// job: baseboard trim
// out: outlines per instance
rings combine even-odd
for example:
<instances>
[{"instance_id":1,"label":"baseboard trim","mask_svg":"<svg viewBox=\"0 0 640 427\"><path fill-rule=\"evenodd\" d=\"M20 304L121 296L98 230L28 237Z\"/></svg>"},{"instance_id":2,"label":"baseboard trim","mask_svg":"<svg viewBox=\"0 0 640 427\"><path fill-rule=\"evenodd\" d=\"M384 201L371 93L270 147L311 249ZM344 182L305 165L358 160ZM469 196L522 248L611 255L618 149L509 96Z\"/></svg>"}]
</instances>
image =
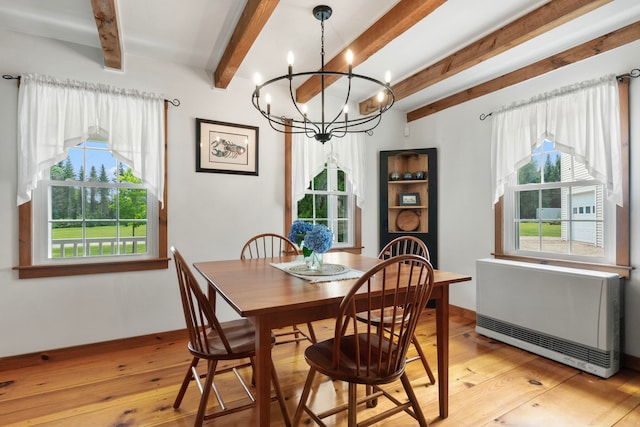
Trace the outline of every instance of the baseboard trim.
<instances>
[{"instance_id":1,"label":"baseboard trim","mask_svg":"<svg viewBox=\"0 0 640 427\"><path fill-rule=\"evenodd\" d=\"M188 340L188 333L186 329L177 330L114 340L69 347L0 358L0 371L10 370L39 365L43 365L55 361L59 361L105 353L112 351L118 351L130 349L147 345L151 345L166 342L178 341L183 342Z\"/></svg>"},{"instance_id":2,"label":"baseboard trim","mask_svg":"<svg viewBox=\"0 0 640 427\"><path fill-rule=\"evenodd\" d=\"M640 358L631 355L625 354L623 354L623 358L622 363L624 367L631 369L635 371L640 372Z\"/></svg>"},{"instance_id":3,"label":"baseboard trim","mask_svg":"<svg viewBox=\"0 0 640 427\"><path fill-rule=\"evenodd\" d=\"M465 308L449 304L449 311L450 315L454 315L463 317L467 319L473 320L475 323L476 319L476 312Z\"/></svg>"},{"instance_id":4,"label":"baseboard trim","mask_svg":"<svg viewBox=\"0 0 640 427\"><path fill-rule=\"evenodd\" d=\"M115 340L44 351L0 358L0 372L15 369L45 364L51 362L95 355L111 351L116 351L165 342L188 340L188 334L186 329L177 330ZM476 312L459 306L450 305L449 311L451 315L459 316L476 321ZM623 354L622 366L640 372L640 358L627 354Z\"/></svg>"}]
</instances>

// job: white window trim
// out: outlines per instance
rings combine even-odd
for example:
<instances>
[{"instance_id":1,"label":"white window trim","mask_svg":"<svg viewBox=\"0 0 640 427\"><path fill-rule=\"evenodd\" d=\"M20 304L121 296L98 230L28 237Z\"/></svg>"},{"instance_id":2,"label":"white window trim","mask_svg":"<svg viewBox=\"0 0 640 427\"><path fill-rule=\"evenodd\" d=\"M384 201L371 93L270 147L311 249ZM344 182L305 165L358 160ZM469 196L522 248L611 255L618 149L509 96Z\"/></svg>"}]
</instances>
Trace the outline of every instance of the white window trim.
<instances>
[{"instance_id":1,"label":"white window trim","mask_svg":"<svg viewBox=\"0 0 640 427\"><path fill-rule=\"evenodd\" d=\"M35 264L51 265L68 263L70 264L110 262L121 260L128 261L155 259L159 257L158 232L158 200L147 188L147 221L146 225L147 233L147 252L143 254L132 254L72 257L64 258L49 258L51 239L49 224L50 216L50 191L51 185L61 184L58 181L48 180L39 180L39 184L32 194L33 207L32 211L33 237L33 260ZM76 182L73 186L82 186L84 183ZM142 188L137 185L133 188ZM121 188L128 185L120 185Z\"/></svg>"},{"instance_id":2,"label":"white window trim","mask_svg":"<svg viewBox=\"0 0 640 427\"><path fill-rule=\"evenodd\" d=\"M594 181L590 180L586 181L577 181L562 183L554 183L536 184L534 188L531 184L525 185L514 185L515 176L513 176L505 187L503 203L503 237L504 253L510 255L532 257L546 257L570 261L597 263L615 264L616 255L615 250L616 210L616 202L608 198L604 198L603 202L604 214L604 248L605 252L603 257L593 257L570 254L563 254L552 252L545 252L531 251L516 249L515 244L516 237L515 232L515 192L519 190L530 189L536 189L583 186L584 185L593 185Z\"/></svg>"},{"instance_id":3,"label":"white window trim","mask_svg":"<svg viewBox=\"0 0 640 427\"><path fill-rule=\"evenodd\" d=\"M308 194L317 195L324 195L347 196L348 202L348 209L349 213L347 233L348 238L346 242L334 242L332 248L351 247L355 245L356 197L352 190L351 180L349 178L348 173L335 164L330 164L328 159L327 164L327 188L337 188L337 172L338 168L345 173L345 191L319 190L308 190L309 184L305 190L304 195ZM338 208L331 198L328 198L329 205L327 210L330 214L328 219L329 223L329 228L333 230L337 230L337 225L338 219L337 212ZM304 220L309 220L309 218L298 218L297 201L292 204L292 216L293 220L299 219ZM314 176L311 181L316 177Z\"/></svg>"}]
</instances>

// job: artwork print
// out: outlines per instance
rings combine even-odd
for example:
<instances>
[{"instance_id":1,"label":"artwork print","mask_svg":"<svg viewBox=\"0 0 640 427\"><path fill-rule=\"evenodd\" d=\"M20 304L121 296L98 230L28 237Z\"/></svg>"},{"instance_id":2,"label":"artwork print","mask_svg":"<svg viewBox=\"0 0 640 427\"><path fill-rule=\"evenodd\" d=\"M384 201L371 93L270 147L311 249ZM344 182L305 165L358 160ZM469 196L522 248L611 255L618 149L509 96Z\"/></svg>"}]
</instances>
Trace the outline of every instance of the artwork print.
<instances>
[{"instance_id":1,"label":"artwork print","mask_svg":"<svg viewBox=\"0 0 640 427\"><path fill-rule=\"evenodd\" d=\"M196 172L206 172L253 175L258 175L258 128L256 127L201 119L196 119Z\"/></svg>"}]
</instances>

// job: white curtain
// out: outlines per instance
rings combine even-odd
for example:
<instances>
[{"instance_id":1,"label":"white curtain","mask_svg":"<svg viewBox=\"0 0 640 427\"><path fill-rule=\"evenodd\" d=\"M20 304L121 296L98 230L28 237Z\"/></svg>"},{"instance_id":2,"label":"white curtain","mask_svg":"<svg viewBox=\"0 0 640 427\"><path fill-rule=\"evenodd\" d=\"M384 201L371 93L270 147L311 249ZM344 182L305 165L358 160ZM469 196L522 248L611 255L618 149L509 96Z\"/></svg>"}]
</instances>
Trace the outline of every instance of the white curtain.
<instances>
[{"instance_id":1,"label":"white curtain","mask_svg":"<svg viewBox=\"0 0 640 427\"><path fill-rule=\"evenodd\" d=\"M164 98L158 95L117 88L110 86L69 80L59 81L47 76L30 74L21 76L18 105L18 188L17 201L19 205L31 200L31 192L50 167L66 158L68 149L96 134L106 139L116 158L130 166L134 174L142 179L148 190L161 201L164 188Z\"/></svg>"},{"instance_id":2,"label":"white curtain","mask_svg":"<svg viewBox=\"0 0 640 427\"><path fill-rule=\"evenodd\" d=\"M502 109L492 114L492 192L494 205L504 193L505 185L521 166L529 162L533 149L545 139L554 142L559 150L573 155L584 164L591 175L605 185L608 197L622 207L622 183L619 97L617 79L613 74L602 78L566 87Z\"/></svg>"},{"instance_id":3,"label":"white curtain","mask_svg":"<svg viewBox=\"0 0 640 427\"><path fill-rule=\"evenodd\" d=\"M364 136L358 132L338 139L334 138L323 144L302 134L292 134L292 190L294 204L304 197L304 193L312 178L322 171L326 162L331 159L346 173L354 194L356 195L358 207L364 207L364 171Z\"/></svg>"}]
</instances>

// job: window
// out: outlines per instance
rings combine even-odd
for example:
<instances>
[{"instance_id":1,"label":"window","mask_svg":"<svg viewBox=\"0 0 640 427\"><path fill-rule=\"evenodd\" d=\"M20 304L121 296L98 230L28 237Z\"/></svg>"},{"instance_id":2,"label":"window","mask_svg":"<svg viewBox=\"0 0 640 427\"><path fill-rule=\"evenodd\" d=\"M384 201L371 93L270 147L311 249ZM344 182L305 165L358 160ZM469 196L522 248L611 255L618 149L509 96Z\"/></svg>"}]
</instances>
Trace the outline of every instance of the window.
<instances>
[{"instance_id":1,"label":"window","mask_svg":"<svg viewBox=\"0 0 640 427\"><path fill-rule=\"evenodd\" d=\"M529 162L518 170L516 186L506 188L505 199L511 201L513 207L505 217L505 228L512 228L507 224L513 224L513 228L505 233L509 237L505 245L508 252L519 254L545 254L549 256L595 262L614 263L607 230L615 230L615 206L606 200L603 185L590 176L585 166L572 156L557 150L554 142L546 140L535 149ZM596 210L591 214L591 207L595 202Z\"/></svg>"},{"instance_id":2,"label":"window","mask_svg":"<svg viewBox=\"0 0 640 427\"><path fill-rule=\"evenodd\" d=\"M50 262L54 260L74 258L74 262L90 258L105 258L119 255L142 256L155 252L156 242L154 230L157 224L157 200L147 191L140 178L133 175L129 166L118 161L109 149L107 142L88 141L69 149L67 158L50 168L49 179L42 180L36 191L35 210L37 214L35 240L35 258L38 263Z\"/></svg>"},{"instance_id":3,"label":"window","mask_svg":"<svg viewBox=\"0 0 640 427\"><path fill-rule=\"evenodd\" d=\"M629 234L629 135L628 80L619 81L620 125L622 166L623 206L617 206L606 198L602 183L594 180L587 172L585 167L572 156L558 150L553 142L547 141L537 147L529 163L518 169L517 182L510 187L506 186L504 194L495 205L495 258L509 259L613 272L628 279L631 268L629 254L630 245Z\"/></svg>"},{"instance_id":4,"label":"window","mask_svg":"<svg viewBox=\"0 0 640 427\"><path fill-rule=\"evenodd\" d=\"M33 193L33 200L19 205L19 266L13 268L19 271L19 279L159 269L168 269L167 245L166 185L162 204L141 184L139 179L131 174L128 165L114 159L106 141L87 141L69 149L69 157L52 167ZM165 101L164 118L166 123L167 105ZM166 147L165 143L165 167L166 171Z\"/></svg>"},{"instance_id":5,"label":"window","mask_svg":"<svg viewBox=\"0 0 640 427\"><path fill-rule=\"evenodd\" d=\"M333 161L329 160L324 169L310 181L304 192L304 196L298 203L294 202L292 187L294 186L292 169L294 158L291 134L285 134L285 193L284 234L288 233L289 227L295 219L308 220L324 224L331 228L334 233L335 239L333 247L341 250L360 254L362 249L361 230L361 211L356 202L357 198L351 187L349 177L344 171L337 167ZM333 159L332 155L324 158ZM317 140L312 142L317 144Z\"/></svg>"},{"instance_id":6,"label":"window","mask_svg":"<svg viewBox=\"0 0 640 427\"><path fill-rule=\"evenodd\" d=\"M355 197L350 191L350 185L344 171L334 164L325 164L325 168L311 180L305 192L305 196L297 203L297 208L293 214L293 219L302 219L317 224L323 224L329 227L334 233L334 240L333 247L348 246L353 246L353 241Z\"/></svg>"}]
</instances>

